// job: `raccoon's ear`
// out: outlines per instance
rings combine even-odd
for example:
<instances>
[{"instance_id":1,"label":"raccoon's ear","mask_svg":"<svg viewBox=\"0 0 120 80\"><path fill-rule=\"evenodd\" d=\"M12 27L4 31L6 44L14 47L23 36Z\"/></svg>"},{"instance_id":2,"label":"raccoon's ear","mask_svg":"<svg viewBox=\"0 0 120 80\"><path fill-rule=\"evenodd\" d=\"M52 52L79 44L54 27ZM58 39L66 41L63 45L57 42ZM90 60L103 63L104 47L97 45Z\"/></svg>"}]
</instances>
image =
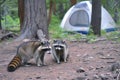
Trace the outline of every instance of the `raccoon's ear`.
<instances>
[{"instance_id":1,"label":"raccoon's ear","mask_svg":"<svg viewBox=\"0 0 120 80\"><path fill-rule=\"evenodd\" d=\"M52 40L48 40L49 44L51 41Z\"/></svg>"},{"instance_id":2,"label":"raccoon's ear","mask_svg":"<svg viewBox=\"0 0 120 80\"><path fill-rule=\"evenodd\" d=\"M64 43L67 41L63 40L63 44Z\"/></svg>"},{"instance_id":3,"label":"raccoon's ear","mask_svg":"<svg viewBox=\"0 0 120 80\"><path fill-rule=\"evenodd\" d=\"M56 42L58 40L54 39L53 42Z\"/></svg>"}]
</instances>

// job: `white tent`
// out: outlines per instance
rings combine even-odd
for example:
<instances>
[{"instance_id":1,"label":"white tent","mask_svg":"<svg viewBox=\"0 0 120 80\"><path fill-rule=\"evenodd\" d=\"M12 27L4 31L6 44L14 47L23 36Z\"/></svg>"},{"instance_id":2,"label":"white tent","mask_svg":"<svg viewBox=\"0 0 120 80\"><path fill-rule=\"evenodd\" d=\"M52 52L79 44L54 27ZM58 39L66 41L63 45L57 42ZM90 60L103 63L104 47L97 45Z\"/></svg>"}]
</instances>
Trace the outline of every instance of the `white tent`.
<instances>
[{"instance_id":1,"label":"white tent","mask_svg":"<svg viewBox=\"0 0 120 80\"><path fill-rule=\"evenodd\" d=\"M67 31L74 31L79 32L85 34L87 34L89 32L91 20L92 6L92 5L90 1L84 1L80 2L70 8L65 15L61 23L61 27ZM113 31L115 30L115 26L116 26L114 21L111 16L106 10L105 8L101 7L102 8L101 11L102 9L101 20L101 28L102 30L106 30L108 32Z\"/></svg>"}]
</instances>

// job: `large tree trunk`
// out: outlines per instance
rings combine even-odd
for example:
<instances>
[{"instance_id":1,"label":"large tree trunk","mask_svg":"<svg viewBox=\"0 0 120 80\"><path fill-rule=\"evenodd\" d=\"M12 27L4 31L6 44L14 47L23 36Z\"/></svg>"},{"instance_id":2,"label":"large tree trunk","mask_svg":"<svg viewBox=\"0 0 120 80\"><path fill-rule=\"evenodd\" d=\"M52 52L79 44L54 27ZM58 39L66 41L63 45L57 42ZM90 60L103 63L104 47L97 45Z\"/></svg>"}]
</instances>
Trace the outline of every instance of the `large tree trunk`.
<instances>
[{"instance_id":1,"label":"large tree trunk","mask_svg":"<svg viewBox=\"0 0 120 80\"><path fill-rule=\"evenodd\" d=\"M93 31L95 35L101 36L101 0L92 0L92 18L91 23Z\"/></svg>"},{"instance_id":2,"label":"large tree trunk","mask_svg":"<svg viewBox=\"0 0 120 80\"><path fill-rule=\"evenodd\" d=\"M47 38L49 38L48 33L47 17L46 3L45 0L23 0L24 2L24 19L22 27L23 27L21 31L21 36L17 39L22 39L27 38L31 39L36 38L38 39L38 35L37 34L38 30L41 30L45 36L45 38L49 39ZM40 33L39 35L41 35Z\"/></svg>"}]
</instances>

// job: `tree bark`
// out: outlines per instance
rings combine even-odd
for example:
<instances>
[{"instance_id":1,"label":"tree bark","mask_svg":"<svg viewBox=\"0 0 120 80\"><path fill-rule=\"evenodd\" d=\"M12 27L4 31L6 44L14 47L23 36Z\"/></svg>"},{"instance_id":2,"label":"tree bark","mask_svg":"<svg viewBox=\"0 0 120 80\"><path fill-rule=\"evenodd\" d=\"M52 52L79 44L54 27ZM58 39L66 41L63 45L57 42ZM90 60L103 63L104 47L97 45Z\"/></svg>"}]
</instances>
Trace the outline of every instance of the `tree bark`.
<instances>
[{"instance_id":1,"label":"tree bark","mask_svg":"<svg viewBox=\"0 0 120 80\"><path fill-rule=\"evenodd\" d=\"M49 38L48 33L47 17L47 16L46 1L44 0L24 0L24 18L22 27L23 27L21 31L21 35L18 39L18 40L21 39L27 38L31 39L36 38L34 39L38 39L38 35L37 34L38 30L41 30L45 36L45 38L49 39L47 38ZM41 35L40 33L39 35Z\"/></svg>"},{"instance_id":2,"label":"tree bark","mask_svg":"<svg viewBox=\"0 0 120 80\"><path fill-rule=\"evenodd\" d=\"M52 11L54 3L53 0L50 0L49 6L50 4L49 8L50 7L49 11L48 20L48 25L49 25L51 21Z\"/></svg>"},{"instance_id":3,"label":"tree bark","mask_svg":"<svg viewBox=\"0 0 120 80\"><path fill-rule=\"evenodd\" d=\"M92 18L91 23L93 31L94 34L100 36L101 36L101 0L92 0Z\"/></svg>"},{"instance_id":4,"label":"tree bark","mask_svg":"<svg viewBox=\"0 0 120 80\"><path fill-rule=\"evenodd\" d=\"M48 25L49 25L51 21L52 13L55 14L56 12L56 4L55 0L50 0L49 5L50 5L49 8L48 21Z\"/></svg>"},{"instance_id":5,"label":"tree bark","mask_svg":"<svg viewBox=\"0 0 120 80\"><path fill-rule=\"evenodd\" d=\"M1 13L2 15L1 10L2 12L1 7L1 5L7 0L4 0L0 1L0 30L2 30L2 24L1 19L2 21Z\"/></svg>"},{"instance_id":6,"label":"tree bark","mask_svg":"<svg viewBox=\"0 0 120 80\"><path fill-rule=\"evenodd\" d=\"M119 21L119 8L120 4L119 6L120 2L119 0L114 0L114 18L113 18L116 23Z\"/></svg>"},{"instance_id":7,"label":"tree bark","mask_svg":"<svg viewBox=\"0 0 120 80\"><path fill-rule=\"evenodd\" d=\"M70 0L70 2L71 6L75 5L77 2L77 0Z\"/></svg>"},{"instance_id":8,"label":"tree bark","mask_svg":"<svg viewBox=\"0 0 120 80\"><path fill-rule=\"evenodd\" d=\"M23 27L22 25L24 20L24 0L18 0L18 14L20 21L20 30L22 30L22 26Z\"/></svg>"},{"instance_id":9,"label":"tree bark","mask_svg":"<svg viewBox=\"0 0 120 80\"><path fill-rule=\"evenodd\" d=\"M1 4L0 6L0 30L2 30L2 24L1 19L2 21L1 14Z\"/></svg>"}]
</instances>

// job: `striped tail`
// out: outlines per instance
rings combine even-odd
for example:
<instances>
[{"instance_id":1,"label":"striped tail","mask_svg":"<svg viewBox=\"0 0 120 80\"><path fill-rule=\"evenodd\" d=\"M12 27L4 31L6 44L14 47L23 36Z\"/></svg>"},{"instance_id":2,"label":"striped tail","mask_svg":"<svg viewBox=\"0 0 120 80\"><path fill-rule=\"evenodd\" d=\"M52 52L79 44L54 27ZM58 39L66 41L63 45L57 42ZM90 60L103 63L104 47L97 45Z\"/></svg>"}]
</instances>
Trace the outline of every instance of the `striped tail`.
<instances>
[{"instance_id":1,"label":"striped tail","mask_svg":"<svg viewBox=\"0 0 120 80\"><path fill-rule=\"evenodd\" d=\"M21 57L16 55L9 64L7 68L8 72L12 72L16 70L21 64L22 60L21 61Z\"/></svg>"}]
</instances>

